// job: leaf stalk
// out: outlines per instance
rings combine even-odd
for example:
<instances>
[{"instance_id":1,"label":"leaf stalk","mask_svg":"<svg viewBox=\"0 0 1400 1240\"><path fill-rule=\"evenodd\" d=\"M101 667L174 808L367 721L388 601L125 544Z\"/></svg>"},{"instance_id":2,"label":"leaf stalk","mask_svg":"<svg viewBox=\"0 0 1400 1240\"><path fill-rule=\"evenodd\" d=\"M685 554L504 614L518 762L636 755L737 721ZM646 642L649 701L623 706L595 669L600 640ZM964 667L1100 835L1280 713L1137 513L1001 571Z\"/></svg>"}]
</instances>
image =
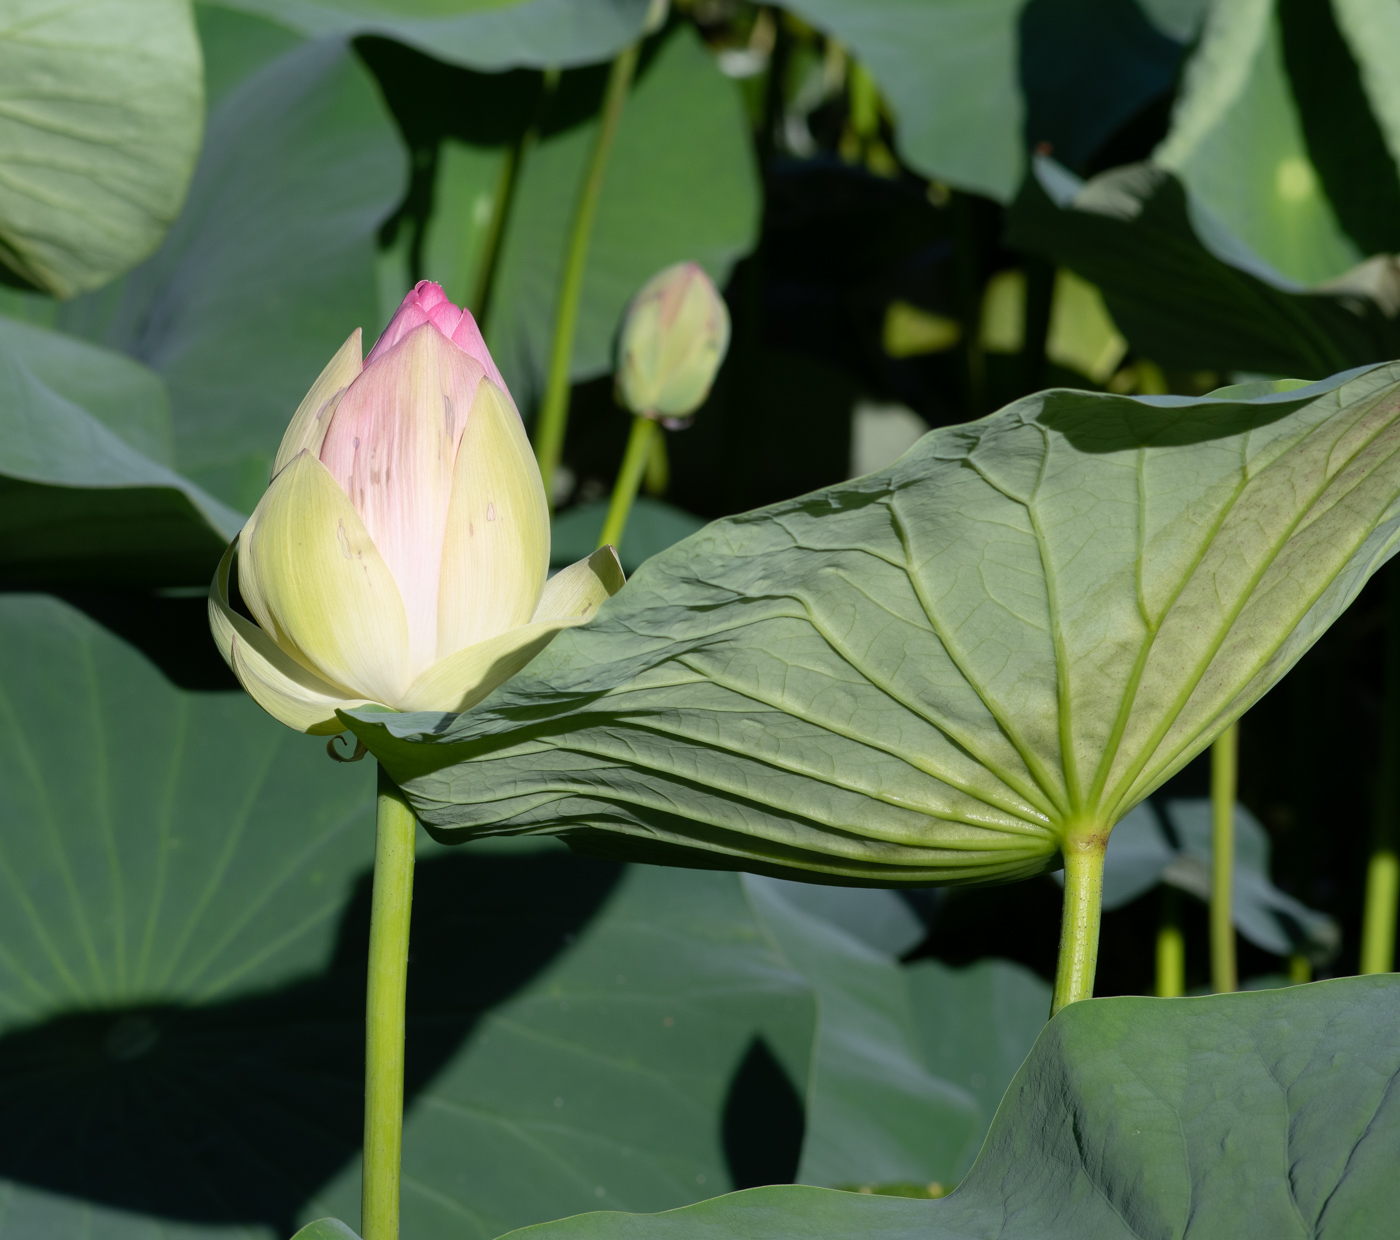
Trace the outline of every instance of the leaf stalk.
<instances>
[{"instance_id":1,"label":"leaf stalk","mask_svg":"<svg viewBox=\"0 0 1400 1240\"><path fill-rule=\"evenodd\" d=\"M402 1135L406 988L416 823L415 817L402 792L380 767L378 777L376 846L371 911L366 1010L366 1060L361 1232L364 1240L397 1240L399 1231L400 1180Z\"/></svg>"},{"instance_id":2,"label":"leaf stalk","mask_svg":"<svg viewBox=\"0 0 1400 1240\"><path fill-rule=\"evenodd\" d=\"M1104 859L1109 831L1100 829L1083 835L1071 832L1063 845L1065 883L1059 956L1051 1012L1052 1017L1067 1005L1092 996L1100 932Z\"/></svg>"},{"instance_id":3,"label":"leaf stalk","mask_svg":"<svg viewBox=\"0 0 1400 1240\"><path fill-rule=\"evenodd\" d=\"M570 366L588 250L610 151L639 57L640 43L633 43L612 61L597 133L575 209L559 293L548 374L535 433L535 449L551 510L553 505L553 482L562 454L566 430L570 390Z\"/></svg>"},{"instance_id":4,"label":"leaf stalk","mask_svg":"<svg viewBox=\"0 0 1400 1240\"><path fill-rule=\"evenodd\" d=\"M1231 724L1212 745L1211 756L1212 859L1209 919L1212 988L1217 993L1229 993L1238 990L1236 945L1232 906L1235 843L1234 834L1234 809L1237 793L1238 771L1238 724Z\"/></svg>"},{"instance_id":5,"label":"leaf stalk","mask_svg":"<svg viewBox=\"0 0 1400 1240\"><path fill-rule=\"evenodd\" d=\"M634 416L623 458L614 486L606 518L598 542L599 547L610 545L619 548L642 478L646 474L659 428L653 419L640 414Z\"/></svg>"}]
</instances>

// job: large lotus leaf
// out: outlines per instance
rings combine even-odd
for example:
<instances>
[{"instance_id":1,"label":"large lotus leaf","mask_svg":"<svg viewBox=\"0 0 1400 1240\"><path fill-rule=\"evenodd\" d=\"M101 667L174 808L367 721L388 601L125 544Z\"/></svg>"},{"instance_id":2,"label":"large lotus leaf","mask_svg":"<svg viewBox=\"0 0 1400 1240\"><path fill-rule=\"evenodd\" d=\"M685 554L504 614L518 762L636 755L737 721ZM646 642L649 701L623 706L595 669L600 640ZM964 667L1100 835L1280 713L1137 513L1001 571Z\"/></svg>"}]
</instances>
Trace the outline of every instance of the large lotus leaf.
<instances>
[{"instance_id":1,"label":"large lotus leaf","mask_svg":"<svg viewBox=\"0 0 1400 1240\"><path fill-rule=\"evenodd\" d=\"M1145 1236L1372 1237L1386 1234L1400 1206L1400 1089L1400 1029L1394 1021L1400 978L1384 976L1342 979L1283 990L1193 999L1103 998L1070 1005L1049 1023L1005 1098L982 1153L964 1182L947 1199L920 1202L796 1187L757 1189L660 1215L590 1214L530 1229L520 1240L717 1240L860 1235L875 1240L951 1240L992 1234L1007 1240L1137 1240Z\"/></svg>"},{"instance_id":2,"label":"large lotus leaf","mask_svg":"<svg viewBox=\"0 0 1400 1240\"><path fill-rule=\"evenodd\" d=\"M848 1183L949 1181L976 1149L981 1117L969 1093L930 1074L923 1061L904 972L893 957L858 941L837 926L803 910L784 893L791 884L750 876L743 881L783 956L815 986L818 1002L818 1032L808 1082L807 1129L797 1178L802 1182L835 1186ZM889 892L864 894L893 902L898 897Z\"/></svg>"},{"instance_id":3,"label":"large lotus leaf","mask_svg":"<svg viewBox=\"0 0 1400 1240\"><path fill-rule=\"evenodd\" d=\"M987 959L963 968L953 968L934 960L918 960L904 970L916 1027L926 1064L933 1073L970 1093L978 1106L978 1124L964 1151L963 1159L943 1184L962 1179L980 1148L1003 1096L1043 1028L1051 1005L1052 989L1049 983L1020 965L1005 960ZM891 1182L898 1177L885 1176L883 1182Z\"/></svg>"},{"instance_id":4,"label":"large lotus leaf","mask_svg":"<svg viewBox=\"0 0 1400 1240\"><path fill-rule=\"evenodd\" d=\"M1400 183L1395 155L1400 152L1400 113L1396 113L1400 97L1388 67L1400 53L1400 22L1390 6L1344 0L1320 4L1307 0L1279 0L1278 13L1285 65L1311 161L1344 232L1367 254L1400 252Z\"/></svg>"},{"instance_id":5,"label":"large lotus leaf","mask_svg":"<svg viewBox=\"0 0 1400 1240\"><path fill-rule=\"evenodd\" d=\"M1400 354L1400 323L1383 313L1362 287L1326 293L1305 291L1251 255L1230 232L1199 211L1176 177L1148 164L1128 165L1082 183L1048 159L1038 158L1009 216L1008 244L1066 264L1100 288L1115 323L1139 353L1167 366L1185 369L1239 370L1317 378L1351 366L1386 360Z\"/></svg>"},{"instance_id":6,"label":"large lotus leaf","mask_svg":"<svg viewBox=\"0 0 1400 1240\"><path fill-rule=\"evenodd\" d=\"M1049 142L1064 161L1077 166L1147 103L1170 87L1181 53L1181 43L1154 28L1134 0L1079 0L1075 3L1016 0L799 0L790 7L839 40L870 69L895 114L897 143L903 159L925 174L1005 202L1012 199L1025 171L1027 145Z\"/></svg>"},{"instance_id":7,"label":"large lotus leaf","mask_svg":"<svg viewBox=\"0 0 1400 1240\"><path fill-rule=\"evenodd\" d=\"M606 59L639 37L646 22L650 0L410 0L228 0L231 5L272 18L314 36L378 34L418 48L439 59L479 69L496 70L520 66L567 67Z\"/></svg>"},{"instance_id":8,"label":"large lotus leaf","mask_svg":"<svg viewBox=\"0 0 1400 1240\"><path fill-rule=\"evenodd\" d=\"M357 1216L369 858L372 846L372 767L331 764L319 743L277 726L239 692L188 692L171 685L144 657L73 608L48 597L0 597L0 1093L0 1189L5 1225L21 1236L287 1237L300 1219ZM416 870L409 1016L404 1236L481 1236L602 1204L641 1210L682 1205L738 1183L762 1182L776 1143L780 1178L796 1173L803 1131L820 1143L831 1115L906 1159L921 1155L941 1175L969 1136L969 1100L923 1067L911 1029L905 977L892 957L790 900L791 886L726 874L614 866L571 856L550 840L423 855ZM897 896L863 891L844 903L844 920L866 928L899 924ZM832 1177L856 1179L860 1169L828 1160Z\"/></svg>"},{"instance_id":9,"label":"large lotus leaf","mask_svg":"<svg viewBox=\"0 0 1400 1240\"><path fill-rule=\"evenodd\" d=\"M1287 671L1391 554L1400 530L1400 365L1252 399L1117 396L1059 390L1028 397L975 423L933 431L887 470L712 525L650 560L589 625L569 632L476 709L457 716L356 711L343 717L406 789L427 827L447 842L500 832L564 832L573 846L640 859L755 869L831 882L918 884L1010 880L1049 867L1068 833L1105 830L1211 741Z\"/></svg>"},{"instance_id":10,"label":"large lotus leaf","mask_svg":"<svg viewBox=\"0 0 1400 1240\"><path fill-rule=\"evenodd\" d=\"M265 487L272 457L293 410L329 358L357 326L372 337L379 321L374 272L375 231L401 195L405 168L404 152L376 88L345 42L334 39L299 46L256 68L224 97L210 117L207 138L186 206L157 254L117 284L62 308L61 326L135 356L164 376L170 391L174 415L175 460L180 470L234 507L250 511ZM202 24L210 39L238 35L224 22Z\"/></svg>"},{"instance_id":11,"label":"large lotus leaf","mask_svg":"<svg viewBox=\"0 0 1400 1240\"><path fill-rule=\"evenodd\" d=\"M5 0L0 38L0 167L0 260L37 287L64 298L99 286L151 253L180 208L199 148L203 108L200 53L187 0Z\"/></svg>"},{"instance_id":12,"label":"large lotus leaf","mask_svg":"<svg viewBox=\"0 0 1400 1240\"><path fill-rule=\"evenodd\" d=\"M164 385L157 375L131 358L37 326L0 318L0 566L11 577L30 581L105 580L162 585L203 583L243 519L171 470L170 409Z\"/></svg>"},{"instance_id":13,"label":"large lotus leaf","mask_svg":"<svg viewBox=\"0 0 1400 1240\"><path fill-rule=\"evenodd\" d=\"M1177 173L1203 206L1267 262L1291 278L1310 285L1342 275L1363 257L1353 241L1343 232L1310 157L1285 67L1274 0L1240 0L1211 7L1198 49L1188 64L1168 135L1153 156L1161 166Z\"/></svg>"},{"instance_id":14,"label":"large lotus leaf","mask_svg":"<svg viewBox=\"0 0 1400 1240\"><path fill-rule=\"evenodd\" d=\"M570 372L575 381L610 372L615 333L627 303L644 281L663 267L681 260L697 260L722 284L732 263L750 248L756 235L760 202L749 125L737 84L724 77L690 26L681 26L668 36L649 65L644 66L626 104L608 163L590 243ZM488 340L505 377L523 407L542 389L552 339L557 292L579 186L596 136L596 118L538 142L525 161L515 195L487 325Z\"/></svg>"}]
</instances>

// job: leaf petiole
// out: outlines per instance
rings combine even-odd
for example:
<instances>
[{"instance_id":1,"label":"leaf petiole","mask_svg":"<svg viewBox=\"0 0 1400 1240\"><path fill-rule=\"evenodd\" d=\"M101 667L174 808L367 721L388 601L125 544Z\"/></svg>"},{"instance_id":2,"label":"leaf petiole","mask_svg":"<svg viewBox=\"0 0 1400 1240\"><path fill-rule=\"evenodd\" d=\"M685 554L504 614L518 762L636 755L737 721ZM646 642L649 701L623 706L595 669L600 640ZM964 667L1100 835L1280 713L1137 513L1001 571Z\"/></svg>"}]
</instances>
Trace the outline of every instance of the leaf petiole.
<instances>
[{"instance_id":1,"label":"leaf petiole","mask_svg":"<svg viewBox=\"0 0 1400 1240\"><path fill-rule=\"evenodd\" d=\"M1052 1017L1069 1004L1092 996L1100 932L1104 859L1108 836L1108 830L1096 829L1082 834L1073 830L1067 834L1063 847L1065 885L1059 953L1051 1013Z\"/></svg>"},{"instance_id":2,"label":"leaf petiole","mask_svg":"<svg viewBox=\"0 0 1400 1240\"><path fill-rule=\"evenodd\" d=\"M365 1240L398 1240L399 1211L403 1100L406 983L413 877L416 819L403 794L380 766L378 777L376 846L372 897L366 1009L366 1061L361 1233Z\"/></svg>"}]
</instances>

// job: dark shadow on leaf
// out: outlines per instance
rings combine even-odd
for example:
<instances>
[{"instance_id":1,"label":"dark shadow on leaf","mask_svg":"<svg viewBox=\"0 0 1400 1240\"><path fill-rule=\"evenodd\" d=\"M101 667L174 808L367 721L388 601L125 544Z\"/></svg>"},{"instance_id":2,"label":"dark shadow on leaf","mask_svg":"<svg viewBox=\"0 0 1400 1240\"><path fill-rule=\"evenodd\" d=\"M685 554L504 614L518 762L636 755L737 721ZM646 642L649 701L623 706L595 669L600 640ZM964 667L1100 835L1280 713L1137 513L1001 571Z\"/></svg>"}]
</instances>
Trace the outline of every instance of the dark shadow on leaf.
<instances>
[{"instance_id":1,"label":"dark shadow on leaf","mask_svg":"<svg viewBox=\"0 0 1400 1240\"><path fill-rule=\"evenodd\" d=\"M1308 398L1247 405L1221 404L1161 407L1123 400L1086 401L1082 393L1051 391L1043 395L1043 409L1035 421L1063 435L1078 450L1090 453L1111 453L1144 447L1157 448L1187 446L1238 435L1276 422L1309 402Z\"/></svg>"},{"instance_id":2,"label":"dark shadow on leaf","mask_svg":"<svg viewBox=\"0 0 1400 1240\"><path fill-rule=\"evenodd\" d=\"M0 1176L52 1192L165 1219L205 1224L262 1224L288 1236L304 1203L358 1153L361 1141L364 993L370 887L365 875L346 908L332 962L323 973L264 994L196 1007L156 1006L95 1010L62 1015L0 1038ZM485 1010L506 1000L546 967L601 906L618 877L619 867L557 853L522 856L449 856L421 861L415 883L408 999L407 1102L424 1089L462 1043Z\"/></svg>"},{"instance_id":3,"label":"dark shadow on leaf","mask_svg":"<svg viewBox=\"0 0 1400 1240\"><path fill-rule=\"evenodd\" d=\"M731 1083L722 1118L723 1150L734 1190L773 1184L788 1184L796 1181L805 1127L803 1102L777 1058L760 1036L751 1043Z\"/></svg>"}]
</instances>

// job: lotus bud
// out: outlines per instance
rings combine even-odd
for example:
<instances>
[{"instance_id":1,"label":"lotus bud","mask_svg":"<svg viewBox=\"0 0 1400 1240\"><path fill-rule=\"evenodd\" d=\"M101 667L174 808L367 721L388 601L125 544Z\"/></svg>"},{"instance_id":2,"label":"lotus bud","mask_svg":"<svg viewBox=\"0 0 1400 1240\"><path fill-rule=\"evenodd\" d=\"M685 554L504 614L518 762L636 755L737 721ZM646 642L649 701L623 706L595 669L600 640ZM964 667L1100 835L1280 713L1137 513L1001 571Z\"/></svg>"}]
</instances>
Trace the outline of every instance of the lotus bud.
<instances>
[{"instance_id":1,"label":"lotus bud","mask_svg":"<svg viewBox=\"0 0 1400 1240\"><path fill-rule=\"evenodd\" d=\"M627 311L620 336L616 384L617 400L632 412L657 419L672 430L686 425L708 394L729 343L730 323L726 304L703 269L691 261L670 266L651 278L633 298Z\"/></svg>"},{"instance_id":2,"label":"lotus bud","mask_svg":"<svg viewBox=\"0 0 1400 1240\"><path fill-rule=\"evenodd\" d=\"M549 517L542 480L517 410L471 314L453 305L436 283L416 285L363 363L358 329L332 359L295 412L275 458L269 488L220 564L210 591L210 621L217 644L243 686L272 716L300 731L326 735L344 731L335 710L375 704L398 710L464 711L521 668L563 628L585 622L623 582L616 556L609 547L547 579L550 548Z\"/></svg>"}]
</instances>

